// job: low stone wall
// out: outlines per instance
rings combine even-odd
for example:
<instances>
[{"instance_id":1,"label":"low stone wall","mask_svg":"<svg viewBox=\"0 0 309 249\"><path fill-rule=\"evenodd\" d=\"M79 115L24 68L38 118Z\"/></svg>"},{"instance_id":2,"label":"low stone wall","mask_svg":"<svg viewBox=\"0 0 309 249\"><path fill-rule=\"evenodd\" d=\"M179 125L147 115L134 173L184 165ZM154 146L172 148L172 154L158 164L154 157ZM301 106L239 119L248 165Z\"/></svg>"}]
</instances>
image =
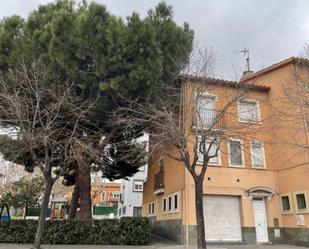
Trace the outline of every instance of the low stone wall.
<instances>
[{"instance_id":1,"label":"low stone wall","mask_svg":"<svg viewBox=\"0 0 309 249\"><path fill-rule=\"evenodd\" d=\"M185 242L185 237L184 226L182 225L182 221L181 219L169 220L163 220L157 221L155 217L151 217L150 220L151 228L151 232L158 235L180 244L184 244Z\"/></svg>"},{"instance_id":2,"label":"low stone wall","mask_svg":"<svg viewBox=\"0 0 309 249\"><path fill-rule=\"evenodd\" d=\"M269 242L276 244L290 244L302 246L309 247L309 228L276 228L269 227L268 230L269 238ZM173 220L167 220L157 221L155 217L150 218L151 224L151 228L152 232L158 235L178 243L181 244L186 244L186 228L182 224L181 219ZM242 243L247 244L256 244L256 236L255 227L241 227L242 235ZM195 224L188 227L189 245L196 245L197 231ZM275 230L280 229L280 237L275 237Z\"/></svg>"}]
</instances>

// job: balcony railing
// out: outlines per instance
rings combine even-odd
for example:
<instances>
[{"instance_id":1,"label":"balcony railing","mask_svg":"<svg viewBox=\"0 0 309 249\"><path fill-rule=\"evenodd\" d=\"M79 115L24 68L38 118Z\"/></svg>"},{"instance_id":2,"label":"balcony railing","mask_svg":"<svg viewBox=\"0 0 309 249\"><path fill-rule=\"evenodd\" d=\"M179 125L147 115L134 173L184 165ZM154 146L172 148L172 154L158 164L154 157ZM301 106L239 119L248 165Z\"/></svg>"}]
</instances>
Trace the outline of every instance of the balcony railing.
<instances>
[{"instance_id":1,"label":"balcony railing","mask_svg":"<svg viewBox=\"0 0 309 249\"><path fill-rule=\"evenodd\" d=\"M222 110L206 109L201 109L203 110L196 111L196 112L193 116L193 127L199 129L209 129L207 128L216 129L222 129L226 127L226 113L222 114Z\"/></svg>"},{"instance_id":2,"label":"balcony railing","mask_svg":"<svg viewBox=\"0 0 309 249\"><path fill-rule=\"evenodd\" d=\"M154 194L160 194L164 193L164 171L161 171L155 175L154 176Z\"/></svg>"}]
</instances>

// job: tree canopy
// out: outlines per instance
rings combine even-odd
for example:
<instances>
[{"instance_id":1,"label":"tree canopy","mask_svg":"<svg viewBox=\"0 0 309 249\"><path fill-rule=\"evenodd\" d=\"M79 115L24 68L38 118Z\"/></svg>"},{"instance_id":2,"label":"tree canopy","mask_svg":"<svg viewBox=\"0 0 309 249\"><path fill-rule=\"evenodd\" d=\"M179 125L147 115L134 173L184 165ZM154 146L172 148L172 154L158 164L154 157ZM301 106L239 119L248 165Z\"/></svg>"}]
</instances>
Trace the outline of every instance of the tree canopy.
<instances>
[{"instance_id":1,"label":"tree canopy","mask_svg":"<svg viewBox=\"0 0 309 249\"><path fill-rule=\"evenodd\" d=\"M124 104L122 99L138 99L141 103L159 96L163 86L175 84L177 78L187 62L192 47L193 33L187 24L180 26L174 22L172 8L163 2L159 3L157 7L149 11L147 17L141 18L136 12L124 19L111 15L104 6L94 2L87 4L85 0L79 4L72 0L60 0L40 6L24 19L18 16L5 17L0 23L0 75L5 76L9 70L14 69L22 59L28 62L44 65L52 74L57 75L65 81L73 82L78 92L85 98L98 98L96 109L96 123L106 134L110 134L115 125L110 123L112 113L115 109ZM127 163L122 160L109 161L112 169L105 172L113 172L114 177L110 174L109 178L123 177L138 170L133 168L123 167ZM127 128L117 129L117 133L126 132L126 135L118 135L110 140L114 143L118 142L130 133L136 135L141 133L139 128ZM116 157L120 155L110 151L112 156ZM28 165L27 169L32 170ZM129 146L129 141L125 146Z\"/></svg>"}]
</instances>

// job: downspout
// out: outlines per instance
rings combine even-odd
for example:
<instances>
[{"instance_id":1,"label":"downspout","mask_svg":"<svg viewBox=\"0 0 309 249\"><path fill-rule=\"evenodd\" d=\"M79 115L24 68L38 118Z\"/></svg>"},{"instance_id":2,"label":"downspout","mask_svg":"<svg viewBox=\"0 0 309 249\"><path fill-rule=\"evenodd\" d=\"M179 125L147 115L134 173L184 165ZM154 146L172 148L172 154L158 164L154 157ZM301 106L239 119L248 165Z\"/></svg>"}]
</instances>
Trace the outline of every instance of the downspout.
<instances>
[{"instance_id":1,"label":"downspout","mask_svg":"<svg viewBox=\"0 0 309 249\"><path fill-rule=\"evenodd\" d=\"M184 200L185 202L185 209L183 212L183 217L185 225L186 235L185 233L186 244L188 247L189 243L189 233L188 214L188 175L186 169L184 171L184 180L185 184L183 192L184 192L185 196ZM186 82L182 81L181 92L181 116L179 120L179 125L184 132L185 132L187 128L186 117L186 104L187 98L186 100L187 94L187 86Z\"/></svg>"},{"instance_id":2,"label":"downspout","mask_svg":"<svg viewBox=\"0 0 309 249\"><path fill-rule=\"evenodd\" d=\"M189 232L188 215L188 175L186 170L184 171L185 175L185 217L186 235L186 245L189 246ZM186 112L186 107L187 107L186 103L187 99L187 84L184 85L183 103L183 121L184 127L183 127L185 134L187 129L186 125L187 125L185 116Z\"/></svg>"}]
</instances>

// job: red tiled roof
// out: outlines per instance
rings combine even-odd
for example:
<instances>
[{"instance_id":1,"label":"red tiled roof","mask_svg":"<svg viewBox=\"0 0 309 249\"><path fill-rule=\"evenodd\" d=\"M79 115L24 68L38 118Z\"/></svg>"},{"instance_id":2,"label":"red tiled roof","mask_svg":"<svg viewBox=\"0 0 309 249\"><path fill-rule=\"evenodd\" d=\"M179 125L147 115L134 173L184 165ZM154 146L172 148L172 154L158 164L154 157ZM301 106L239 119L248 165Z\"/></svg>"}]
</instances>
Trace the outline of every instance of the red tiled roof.
<instances>
[{"instance_id":1,"label":"red tiled roof","mask_svg":"<svg viewBox=\"0 0 309 249\"><path fill-rule=\"evenodd\" d=\"M249 82L247 83L240 83L235 81L231 81L220 79L204 77L194 76L190 75L186 75L182 77L182 80L187 81L191 81L200 82L206 84L222 86L226 87L239 88L246 88L252 90L267 92L271 89L271 88L267 86L254 84Z\"/></svg>"}]
</instances>

